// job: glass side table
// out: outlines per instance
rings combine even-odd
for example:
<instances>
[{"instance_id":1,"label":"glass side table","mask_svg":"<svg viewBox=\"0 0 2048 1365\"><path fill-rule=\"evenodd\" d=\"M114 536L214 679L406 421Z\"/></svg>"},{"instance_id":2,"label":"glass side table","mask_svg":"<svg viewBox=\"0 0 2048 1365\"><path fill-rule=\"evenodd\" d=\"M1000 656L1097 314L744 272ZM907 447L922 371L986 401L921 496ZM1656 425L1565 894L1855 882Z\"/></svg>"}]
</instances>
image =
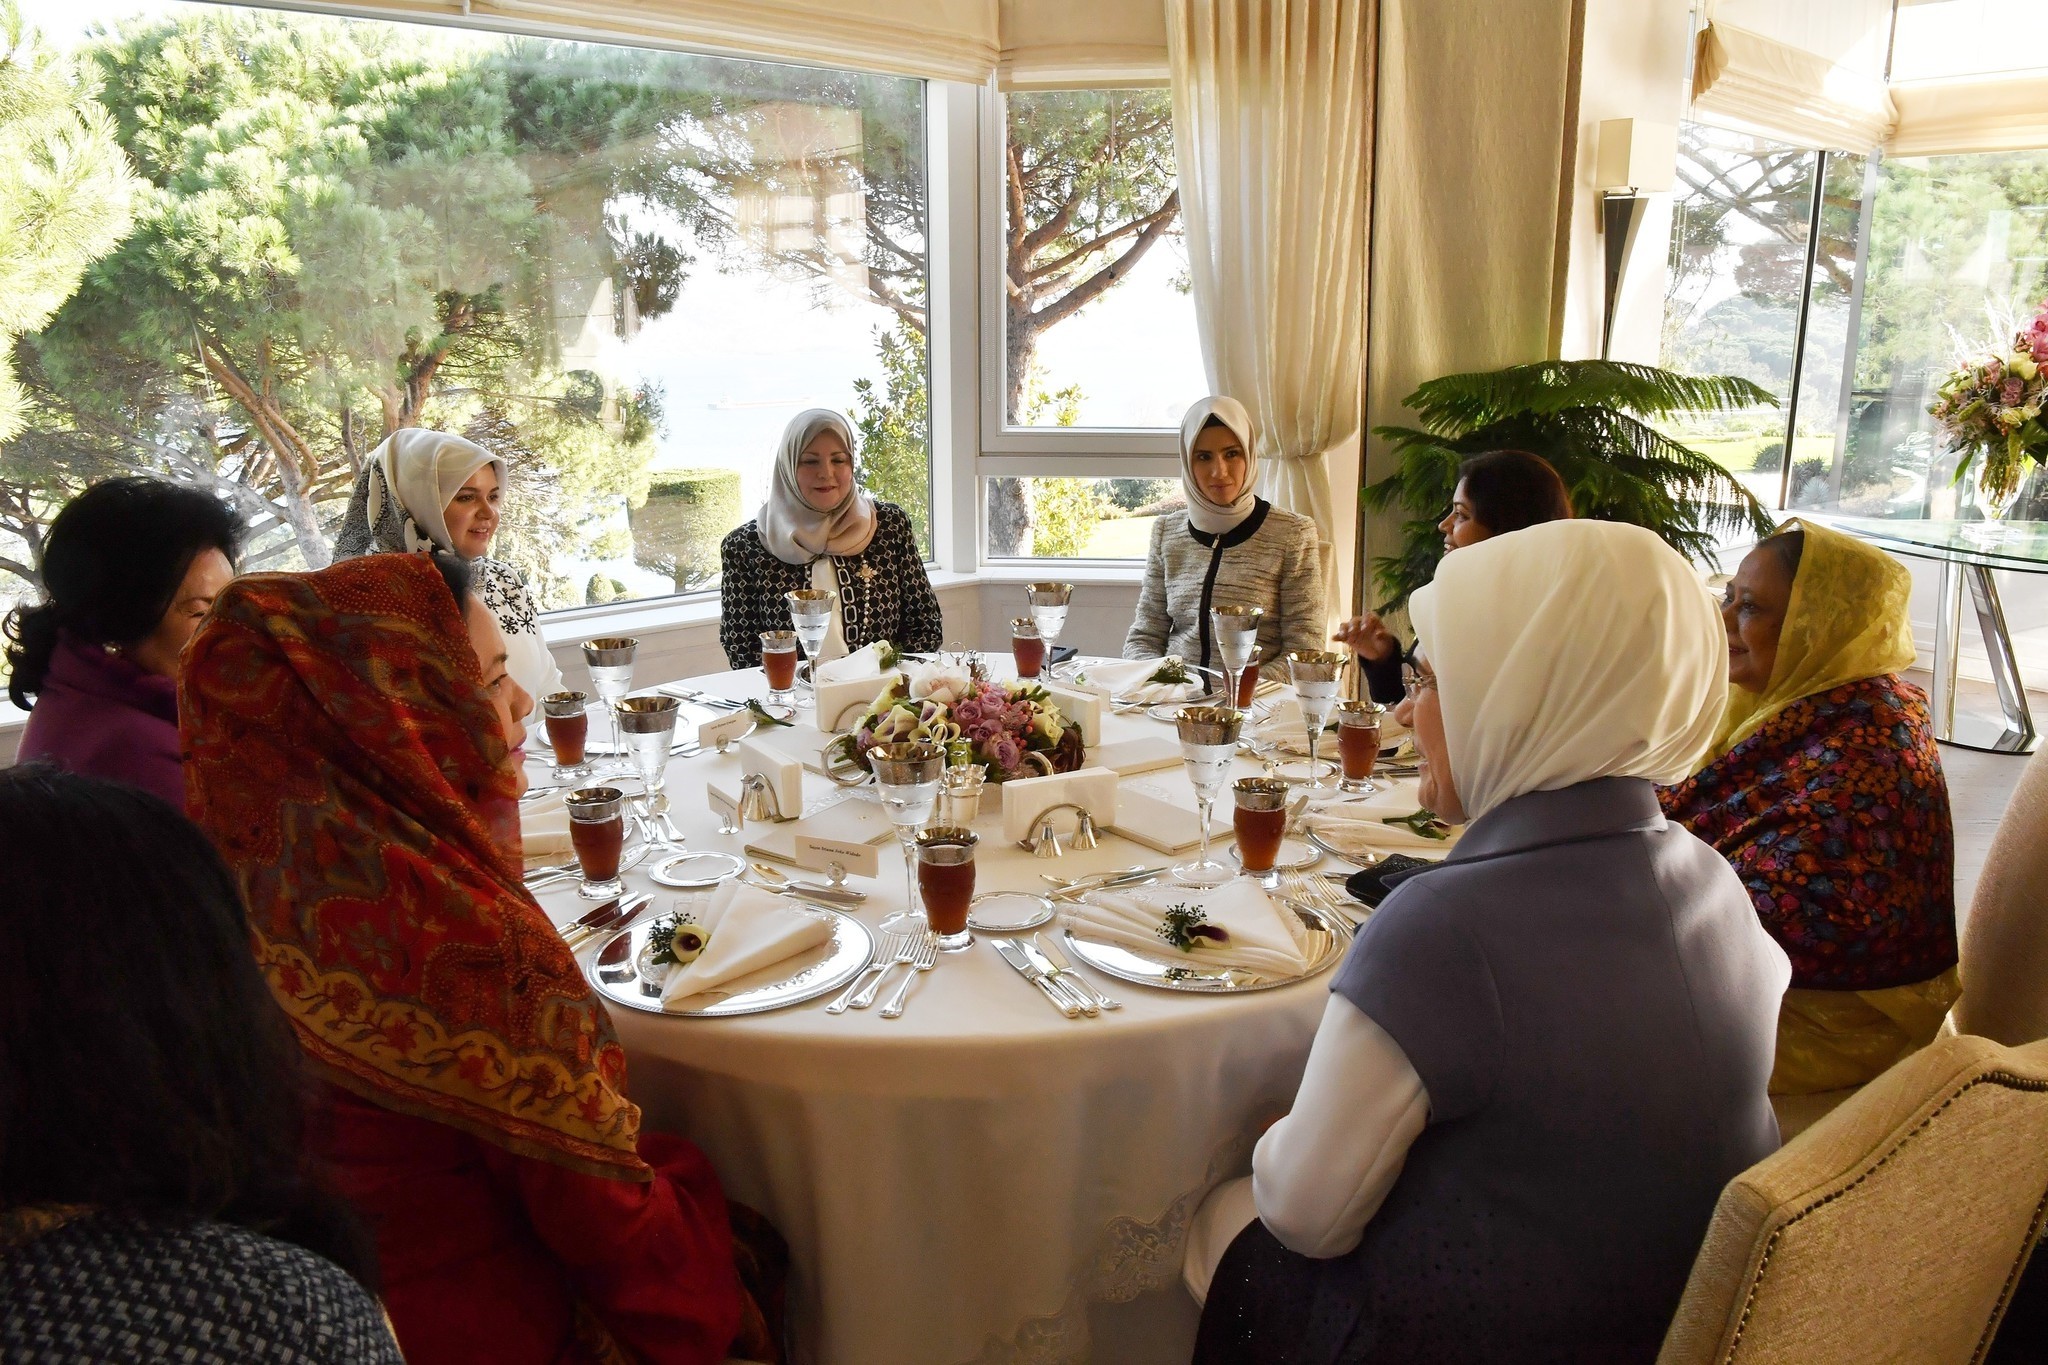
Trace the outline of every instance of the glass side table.
<instances>
[{"instance_id":1,"label":"glass side table","mask_svg":"<svg viewBox=\"0 0 2048 1365\"><path fill-rule=\"evenodd\" d=\"M1808 517L1896 554L1931 560L1940 566L1930 700L1936 739L1962 747L1989 752L2028 754L2036 748L2037 736L1992 570L2048 574L2048 522L2011 522L1997 543L1982 544L1970 534L1982 523L1849 517L1799 512L1800 518ZM1955 683L1960 645L1962 592L1967 583L2003 712L1999 720L1955 712Z\"/></svg>"}]
</instances>

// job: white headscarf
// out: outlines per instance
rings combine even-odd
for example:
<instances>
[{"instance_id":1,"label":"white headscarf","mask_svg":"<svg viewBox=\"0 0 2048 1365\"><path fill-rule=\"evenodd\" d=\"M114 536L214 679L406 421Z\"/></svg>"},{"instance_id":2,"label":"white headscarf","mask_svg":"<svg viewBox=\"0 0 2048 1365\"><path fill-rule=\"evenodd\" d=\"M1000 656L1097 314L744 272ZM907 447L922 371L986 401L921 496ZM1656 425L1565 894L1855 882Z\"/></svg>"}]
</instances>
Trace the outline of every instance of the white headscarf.
<instances>
[{"instance_id":1,"label":"white headscarf","mask_svg":"<svg viewBox=\"0 0 2048 1365\"><path fill-rule=\"evenodd\" d=\"M1253 427L1248 411L1237 400L1222 396L1209 396L1198 401L1185 413L1180 430L1182 477L1190 523L1205 534L1220 535L1234 529L1254 511L1257 462ZM1238 438L1246 454L1245 483L1239 497L1227 506L1212 502L1202 492L1193 473L1193 443L1211 416L1220 420Z\"/></svg>"},{"instance_id":2,"label":"white headscarf","mask_svg":"<svg viewBox=\"0 0 2048 1365\"><path fill-rule=\"evenodd\" d=\"M1450 767L1461 802L1470 819L1528 792L1560 789L1605 776L1631 776L1667 785L1694 773L1722 717L1727 697L1726 638L1718 612L1698 575L1679 555L1642 527L1575 519L1544 524L1487 539L1443 558L1432 584L1415 592L1408 609L1422 649L1435 671Z\"/></svg>"},{"instance_id":3,"label":"white headscarf","mask_svg":"<svg viewBox=\"0 0 2048 1365\"><path fill-rule=\"evenodd\" d=\"M854 435L845 416L831 410L811 409L798 414L784 430L768 497L757 517L757 532L762 543L779 561L802 566L823 554L845 557L863 552L870 542L877 526L874 499L856 483L837 507L821 511L804 500L796 475L802 450L823 430L838 433L850 455L855 451Z\"/></svg>"},{"instance_id":4,"label":"white headscarf","mask_svg":"<svg viewBox=\"0 0 2048 1365\"><path fill-rule=\"evenodd\" d=\"M424 428L400 428L370 453L337 539L336 553L343 557L375 552L416 552L431 546L457 553L445 520L445 508L474 473L487 464L494 464L501 489L509 479L505 463L485 448L458 435Z\"/></svg>"}]
</instances>

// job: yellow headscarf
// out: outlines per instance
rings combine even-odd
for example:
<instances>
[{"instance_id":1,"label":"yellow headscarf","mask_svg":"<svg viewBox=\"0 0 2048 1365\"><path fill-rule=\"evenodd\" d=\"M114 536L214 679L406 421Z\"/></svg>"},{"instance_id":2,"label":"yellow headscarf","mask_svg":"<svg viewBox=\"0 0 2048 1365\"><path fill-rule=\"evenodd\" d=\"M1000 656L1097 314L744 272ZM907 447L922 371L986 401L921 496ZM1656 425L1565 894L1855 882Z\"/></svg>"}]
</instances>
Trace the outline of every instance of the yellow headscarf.
<instances>
[{"instance_id":1,"label":"yellow headscarf","mask_svg":"<svg viewBox=\"0 0 2048 1365\"><path fill-rule=\"evenodd\" d=\"M1731 687L1727 710L1711 751L1715 757L1725 754L1794 702L1854 681L1899 672L1913 664L1916 656L1908 607L1911 584L1910 573L1889 555L1853 537L1818 524L1795 520L1781 529L1799 528L1804 534L1801 559L1791 591L1771 678L1762 694L1739 687Z\"/></svg>"}]
</instances>

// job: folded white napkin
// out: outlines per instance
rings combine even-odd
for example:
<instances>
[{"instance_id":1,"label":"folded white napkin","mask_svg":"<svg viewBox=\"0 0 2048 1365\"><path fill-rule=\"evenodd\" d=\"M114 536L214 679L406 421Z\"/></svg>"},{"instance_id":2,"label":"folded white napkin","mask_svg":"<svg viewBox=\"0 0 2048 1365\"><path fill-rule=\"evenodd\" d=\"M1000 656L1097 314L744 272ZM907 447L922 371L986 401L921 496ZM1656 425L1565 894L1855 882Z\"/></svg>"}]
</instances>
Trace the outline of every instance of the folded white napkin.
<instances>
[{"instance_id":1,"label":"folded white napkin","mask_svg":"<svg viewBox=\"0 0 2048 1365\"><path fill-rule=\"evenodd\" d=\"M1137 891L1092 893L1087 901L1066 907L1067 923L1082 937L1113 943L1156 961L1185 962L1190 969L1212 973L1234 968L1269 980L1298 976L1308 969L1307 930L1297 915L1271 899L1252 880L1240 878L1213 889L1162 887ZM1200 907L1204 920L1225 930L1229 938L1222 944L1205 944L1185 953L1160 938L1158 932L1168 908L1180 904Z\"/></svg>"},{"instance_id":2,"label":"folded white napkin","mask_svg":"<svg viewBox=\"0 0 2048 1365\"><path fill-rule=\"evenodd\" d=\"M1150 683L1145 681L1166 663L1164 657L1146 660L1127 660L1088 664L1074 679L1079 685L1119 701L1155 704L1183 699L1204 690L1199 682L1174 684Z\"/></svg>"},{"instance_id":3,"label":"folded white napkin","mask_svg":"<svg viewBox=\"0 0 2048 1365\"><path fill-rule=\"evenodd\" d=\"M565 788L521 805L520 814L523 855L528 860L544 858L556 860L573 851L569 827L569 817L564 800L566 793Z\"/></svg>"},{"instance_id":4,"label":"folded white napkin","mask_svg":"<svg viewBox=\"0 0 2048 1365\"><path fill-rule=\"evenodd\" d=\"M882 668L881 642L875 642L838 659L816 664L815 680L826 682L837 682L880 675Z\"/></svg>"},{"instance_id":5,"label":"folded white napkin","mask_svg":"<svg viewBox=\"0 0 2048 1365\"><path fill-rule=\"evenodd\" d=\"M673 1005L728 982L745 976L829 941L833 936L833 916L735 880L721 883L698 918L709 939L698 958L668 973L662 995L664 1006Z\"/></svg>"},{"instance_id":6,"label":"folded white napkin","mask_svg":"<svg viewBox=\"0 0 2048 1365\"><path fill-rule=\"evenodd\" d=\"M1304 817L1304 825L1340 854L1401 852L1412 856L1443 855L1453 848L1462 832L1462 826L1452 826L1446 839L1438 840L1425 837L1404 826L1384 823L1383 817L1407 815L1408 809L1391 809L1371 802L1362 804L1334 804L1316 809Z\"/></svg>"}]
</instances>

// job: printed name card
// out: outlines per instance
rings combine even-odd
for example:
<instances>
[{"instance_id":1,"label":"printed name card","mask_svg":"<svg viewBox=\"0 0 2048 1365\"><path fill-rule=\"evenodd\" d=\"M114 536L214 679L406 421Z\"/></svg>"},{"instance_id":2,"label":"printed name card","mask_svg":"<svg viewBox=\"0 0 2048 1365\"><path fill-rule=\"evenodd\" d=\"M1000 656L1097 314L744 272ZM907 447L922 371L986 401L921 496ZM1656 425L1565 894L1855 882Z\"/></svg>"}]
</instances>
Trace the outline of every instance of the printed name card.
<instances>
[{"instance_id":1,"label":"printed name card","mask_svg":"<svg viewBox=\"0 0 2048 1365\"><path fill-rule=\"evenodd\" d=\"M718 749L748 734L755 722L751 713L744 710L700 723L697 730L697 741L704 749Z\"/></svg>"},{"instance_id":2,"label":"printed name card","mask_svg":"<svg viewBox=\"0 0 2048 1365\"><path fill-rule=\"evenodd\" d=\"M840 732L852 727L884 688L899 677L896 671L841 681L818 682L816 692L816 714L818 728L828 732Z\"/></svg>"},{"instance_id":3,"label":"printed name card","mask_svg":"<svg viewBox=\"0 0 2048 1365\"><path fill-rule=\"evenodd\" d=\"M737 740L734 748L739 757L743 775L760 775L766 778L777 803L777 808L785 819L797 818L803 812L804 792L804 771L801 763L784 756L750 738Z\"/></svg>"},{"instance_id":4,"label":"printed name card","mask_svg":"<svg viewBox=\"0 0 2048 1365\"><path fill-rule=\"evenodd\" d=\"M879 874L879 855L877 845L844 839L833 839L815 835L797 834L794 844L795 861L804 868L824 871L834 863L840 864L848 874L873 878Z\"/></svg>"},{"instance_id":5,"label":"printed name card","mask_svg":"<svg viewBox=\"0 0 2048 1365\"><path fill-rule=\"evenodd\" d=\"M1010 843L1037 834L1043 813L1065 802L1088 808L1099 831L1105 831L1116 822L1118 814L1118 774L1104 768L1086 768L1074 772L1005 782L1002 808L1005 836ZM1052 816L1056 829L1063 839L1072 834L1079 817L1071 810Z\"/></svg>"}]
</instances>

